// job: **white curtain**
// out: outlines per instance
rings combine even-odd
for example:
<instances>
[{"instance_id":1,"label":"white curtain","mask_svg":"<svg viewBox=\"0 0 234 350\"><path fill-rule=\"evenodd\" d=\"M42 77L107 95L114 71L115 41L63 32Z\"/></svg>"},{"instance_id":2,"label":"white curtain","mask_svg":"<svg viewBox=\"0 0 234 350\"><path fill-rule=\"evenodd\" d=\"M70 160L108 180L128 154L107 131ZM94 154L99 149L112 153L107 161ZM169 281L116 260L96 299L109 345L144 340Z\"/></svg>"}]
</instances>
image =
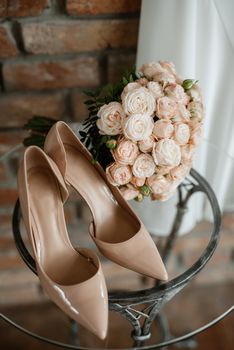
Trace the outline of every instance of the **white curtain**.
<instances>
[{"instance_id":1,"label":"white curtain","mask_svg":"<svg viewBox=\"0 0 234 350\"><path fill-rule=\"evenodd\" d=\"M180 75L185 78L197 78L203 91L206 110L204 140L198 152L194 166L200 173L206 177L214 189L222 209L229 210L234 210L234 52L234 0L143 0L141 13L137 60L138 68L144 63L161 60L173 61ZM141 214L149 230L162 235L167 233L171 223L174 212L174 205L177 199L173 198L167 202L153 204L149 202L142 205L137 204L132 206ZM208 211L204 209L202 199L196 196L190 204L190 210L186 217L182 232L186 233L205 212L208 217ZM153 218L153 210L157 210L157 218Z\"/></svg>"}]
</instances>

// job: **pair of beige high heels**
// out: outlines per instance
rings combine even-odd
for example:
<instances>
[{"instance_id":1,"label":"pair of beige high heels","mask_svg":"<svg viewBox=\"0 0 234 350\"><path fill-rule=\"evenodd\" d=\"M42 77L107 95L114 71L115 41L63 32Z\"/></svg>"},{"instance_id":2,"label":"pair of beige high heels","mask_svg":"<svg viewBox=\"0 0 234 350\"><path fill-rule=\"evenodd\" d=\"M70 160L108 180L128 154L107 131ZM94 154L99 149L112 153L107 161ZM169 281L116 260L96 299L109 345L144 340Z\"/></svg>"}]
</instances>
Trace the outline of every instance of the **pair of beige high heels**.
<instances>
[{"instance_id":1,"label":"pair of beige high heels","mask_svg":"<svg viewBox=\"0 0 234 350\"><path fill-rule=\"evenodd\" d=\"M35 146L31 146L25 151L23 160L20 165L18 175L18 184L20 204L25 225L30 239L37 268L38 276L44 289L52 300L70 317L81 324L101 339L106 338L108 323L108 298L106 285L101 265L98 256L90 250L82 248L74 249L70 242L65 223L63 205L68 196L67 185L72 186L85 199L91 210L93 219L89 229L92 238L103 255L118 264L132 270L151 277L163 280L167 280L167 273L157 249L149 234L141 222L124 199L117 188L108 183L105 174L100 165L91 164L92 157L70 128L63 122L57 122L50 131L45 141L45 152Z\"/></svg>"}]
</instances>

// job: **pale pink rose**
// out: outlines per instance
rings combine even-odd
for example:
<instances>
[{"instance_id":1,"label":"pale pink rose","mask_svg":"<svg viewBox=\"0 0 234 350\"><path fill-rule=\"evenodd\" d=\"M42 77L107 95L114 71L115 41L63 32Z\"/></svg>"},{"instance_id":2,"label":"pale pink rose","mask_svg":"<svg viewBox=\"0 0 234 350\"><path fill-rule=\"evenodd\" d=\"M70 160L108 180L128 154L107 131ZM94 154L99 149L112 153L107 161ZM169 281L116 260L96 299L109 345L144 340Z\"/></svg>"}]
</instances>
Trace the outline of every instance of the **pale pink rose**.
<instances>
[{"instance_id":1,"label":"pale pink rose","mask_svg":"<svg viewBox=\"0 0 234 350\"><path fill-rule=\"evenodd\" d=\"M166 201L167 200L175 194L175 191L178 186L181 182L182 181L174 180L169 179L171 178L166 177L167 182L168 186L165 186L165 190L163 192L159 193L153 193L152 198L154 200Z\"/></svg>"},{"instance_id":2,"label":"pale pink rose","mask_svg":"<svg viewBox=\"0 0 234 350\"><path fill-rule=\"evenodd\" d=\"M143 186L145 183L146 178L145 177L141 178L133 176L131 182L134 186L139 187Z\"/></svg>"},{"instance_id":3,"label":"pale pink rose","mask_svg":"<svg viewBox=\"0 0 234 350\"><path fill-rule=\"evenodd\" d=\"M161 84L157 83L159 82L150 81L149 83L148 81L147 87L154 97L156 99L160 97L164 96L163 90Z\"/></svg>"},{"instance_id":4,"label":"pale pink rose","mask_svg":"<svg viewBox=\"0 0 234 350\"><path fill-rule=\"evenodd\" d=\"M177 106L176 114L172 119L173 122L182 122L182 123L186 122L190 122L190 120L191 116L189 111L188 110L184 105L179 103Z\"/></svg>"},{"instance_id":5,"label":"pale pink rose","mask_svg":"<svg viewBox=\"0 0 234 350\"><path fill-rule=\"evenodd\" d=\"M195 118L191 118L188 124L190 128L190 129L194 129L198 124L201 124L200 118L199 118L193 117Z\"/></svg>"},{"instance_id":6,"label":"pale pink rose","mask_svg":"<svg viewBox=\"0 0 234 350\"><path fill-rule=\"evenodd\" d=\"M191 118L195 118L200 121L202 121L204 117L204 112L202 103L197 101L193 101L189 103L187 107L191 115Z\"/></svg>"},{"instance_id":7,"label":"pale pink rose","mask_svg":"<svg viewBox=\"0 0 234 350\"><path fill-rule=\"evenodd\" d=\"M99 110L97 114L99 118L96 123L99 130L100 134L113 135L117 135L121 133L122 133L122 122L125 118L126 116L124 112L121 104L117 102L111 102L108 104L106 104L102 106Z\"/></svg>"},{"instance_id":8,"label":"pale pink rose","mask_svg":"<svg viewBox=\"0 0 234 350\"><path fill-rule=\"evenodd\" d=\"M169 174L170 170L174 168L171 166L157 166L156 169L156 174L161 175L165 175Z\"/></svg>"},{"instance_id":9,"label":"pale pink rose","mask_svg":"<svg viewBox=\"0 0 234 350\"><path fill-rule=\"evenodd\" d=\"M147 86L148 82L148 79L147 79L143 77L141 78L140 78L137 80L135 81L138 83L142 86Z\"/></svg>"},{"instance_id":10,"label":"pale pink rose","mask_svg":"<svg viewBox=\"0 0 234 350\"><path fill-rule=\"evenodd\" d=\"M150 177L155 171L156 166L155 165L153 158L148 154L140 154L136 159L133 165L132 171L134 176L141 178Z\"/></svg>"},{"instance_id":11,"label":"pale pink rose","mask_svg":"<svg viewBox=\"0 0 234 350\"><path fill-rule=\"evenodd\" d=\"M190 129L188 125L183 123L176 123L174 126L174 139L178 145L184 145L188 143L190 136Z\"/></svg>"},{"instance_id":12,"label":"pale pink rose","mask_svg":"<svg viewBox=\"0 0 234 350\"><path fill-rule=\"evenodd\" d=\"M185 93L183 88L181 85L174 83L175 84L171 84L166 87L165 90L164 90L167 96L175 100L175 101L184 105L187 105L190 99L188 95Z\"/></svg>"},{"instance_id":13,"label":"pale pink rose","mask_svg":"<svg viewBox=\"0 0 234 350\"><path fill-rule=\"evenodd\" d=\"M183 81L184 80L180 77L178 75L176 71L174 63L167 61L159 61L162 68L165 69L165 70L176 78L176 82L181 85L182 85Z\"/></svg>"},{"instance_id":14,"label":"pale pink rose","mask_svg":"<svg viewBox=\"0 0 234 350\"><path fill-rule=\"evenodd\" d=\"M123 108L124 110L127 115L138 114L147 114L151 117L153 115L156 108L156 104L154 96L151 93L148 89L144 87L142 87L135 89L131 90L123 96L122 102Z\"/></svg>"},{"instance_id":15,"label":"pale pink rose","mask_svg":"<svg viewBox=\"0 0 234 350\"><path fill-rule=\"evenodd\" d=\"M154 142L154 138L153 136L149 136L149 137L141 141L139 141L138 145L141 152L145 153L150 152L152 151L153 147L155 140Z\"/></svg>"},{"instance_id":16,"label":"pale pink rose","mask_svg":"<svg viewBox=\"0 0 234 350\"><path fill-rule=\"evenodd\" d=\"M156 164L156 165L163 166L177 166L179 165L181 160L181 156L180 147L176 144L174 140L170 139L163 139L157 142L156 142L153 148L152 155Z\"/></svg>"},{"instance_id":17,"label":"pale pink rose","mask_svg":"<svg viewBox=\"0 0 234 350\"><path fill-rule=\"evenodd\" d=\"M166 70L169 73L175 76L177 75L177 74L174 63L167 61L159 61L160 64L162 68Z\"/></svg>"},{"instance_id":18,"label":"pale pink rose","mask_svg":"<svg viewBox=\"0 0 234 350\"><path fill-rule=\"evenodd\" d=\"M123 132L125 137L135 142L147 139L152 133L152 132L154 125L153 118L152 118L147 114L134 114L136 115L132 115L125 119L124 123L123 124Z\"/></svg>"},{"instance_id":19,"label":"pale pink rose","mask_svg":"<svg viewBox=\"0 0 234 350\"><path fill-rule=\"evenodd\" d=\"M181 152L181 159L183 164L190 165L192 162L194 155L196 147L195 146L191 144L186 144L188 145L183 146L180 148Z\"/></svg>"},{"instance_id":20,"label":"pale pink rose","mask_svg":"<svg viewBox=\"0 0 234 350\"><path fill-rule=\"evenodd\" d=\"M140 193L140 191L133 186L128 185L123 187L120 190L124 198L124 199L128 201L133 199L137 197Z\"/></svg>"},{"instance_id":21,"label":"pale pink rose","mask_svg":"<svg viewBox=\"0 0 234 350\"><path fill-rule=\"evenodd\" d=\"M185 164L180 164L180 165L174 168L170 171L169 177L173 180L177 180L178 182L178 183L183 181L186 176L188 175L191 168L191 167Z\"/></svg>"},{"instance_id":22,"label":"pale pink rose","mask_svg":"<svg viewBox=\"0 0 234 350\"><path fill-rule=\"evenodd\" d=\"M200 124L198 124L191 130L190 143L195 146L198 146L200 143L202 138L203 130L203 126L200 122Z\"/></svg>"},{"instance_id":23,"label":"pale pink rose","mask_svg":"<svg viewBox=\"0 0 234 350\"><path fill-rule=\"evenodd\" d=\"M202 103L202 93L200 87L198 86L200 85L194 84L192 88L187 91L187 93L191 98L194 101Z\"/></svg>"},{"instance_id":24,"label":"pale pink rose","mask_svg":"<svg viewBox=\"0 0 234 350\"><path fill-rule=\"evenodd\" d=\"M142 67L138 70L143 73L144 76L148 79L152 79L156 73L164 71L159 62L153 62L146 64L142 65Z\"/></svg>"},{"instance_id":25,"label":"pale pink rose","mask_svg":"<svg viewBox=\"0 0 234 350\"><path fill-rule=\"evenodd\" d=\"M147 179L147 183L151 189L154 195L159 195L169 190L170 186L170 181L165 177L161 175L155 174L153 175Z\"/></svg>"},{"instance_id":26,"label":"pale pink rose","mask_svg":"<svg viewBox=\"0 0 234 350\"><path fill-rule=\"evenodd\" d=\"M163 85L163 89L167 84L175 83L176 81L176 77L172 74L165 70L158 72L153 76L153 80L162 84Z\"/></svg>"},{"instance_id":27,"label":"pale pink rose","mask_svg":"<svg viewBox=\"0 0 234 350\"><path fill-rule=\"evenodd\" d=\"M158 99L157 100L156 113L159 119L164 119L162 118L169 119L173 118L176 114L177 109L177 105L175 101L172 99L168 97L165 96Z\"/></svg>"},{"instance_id":28,"label":"pale pink rose","mask_svg":"<svg viewBox=\"0 0 234 350\"><path fill-rule=\"evenodd\" d=\"M138 147L135 143L131 141L126 139L119 140L121 141L117 143L117 147L112 151L112 154L116 162L120 164L127 165L133 165L134 162L139 153L139 151Z\"/></svg>"},{"instance_id":29,"label":"pale pink rose","mask_svg":"<svg viewBox=\"0 0 234 350\"><path fill-rule=\"evenodd\" d=\"M126 165L122 165L115 162L106 168L106 173L108 181L113 185L116 186L124 185L130 182L132 178L132 174L130 166Z\"/></svg>"},{"instance_id":30,"label":"pale pink rose","mask_svg":"<svg viewBox=\"0 0 234 350\"><path fill-rule=\"evenodd\" d=\"M121 95L121 100L123 100L123 99L128 92L136 89L141 87L141 84L137 82L132 82L128 84L124 87L124 88Z\"/></svg>"},{"instance_id":31,"label":"pale pink rose","mask_svg":"<svg viewBox=\"0 0 234 350\"><path fill-rule=\"evenodd\" d=\"M169 138L172 136L174 129L173 125L172 125L171 121L164 119L160 119L162 120L157 120L154 124L153 135L158 139L165 138Z\"/></svg>"},{"instance_id":32,"label":"pale pink rose","mask_svg":"<svg viewBox=\"0 0 234 350\"><path fill-rule=\"evenodd\" d=\"M153 194L151 198L153 199L151 200L155 200L163 202L166 201L172 197L175 193L175 189L172 191L165 192L159 195L155 195Z\"/></svg>"}]
</instances>

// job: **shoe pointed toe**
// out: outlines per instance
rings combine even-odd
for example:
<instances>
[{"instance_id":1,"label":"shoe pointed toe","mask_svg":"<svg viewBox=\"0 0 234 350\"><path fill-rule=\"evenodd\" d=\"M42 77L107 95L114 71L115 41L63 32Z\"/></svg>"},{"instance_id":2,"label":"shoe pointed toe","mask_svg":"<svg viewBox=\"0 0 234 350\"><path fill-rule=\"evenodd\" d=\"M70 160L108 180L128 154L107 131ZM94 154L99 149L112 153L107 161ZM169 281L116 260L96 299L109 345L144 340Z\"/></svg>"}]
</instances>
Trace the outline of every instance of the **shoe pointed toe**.
<instances>
[{"instance_id":1,"label":"shoe pointed toe","mask_svg":"<svg viewBox=\"0 0 234 350\"><path fill-rule=\"evenodd\" d=\"M97 294L98 293L93 293L93 296L86 303L82 303L80 307L80 318L79 323L84 325L84 327L94 334L99 338L103 340L106 337L108 328L108 302L104 301L102 296Z\"/></svg>"},{"instance_id":2,"label":"shoe pointed toe","mask_svg":"<svg viewBox=\"0 0 234 350\"><path fill-rule=\"evenodd\" d=\"M90 278L79 283L68 285L63 285L56 283L49 278L45 271L40 270L39 277L44 288L44 289L50 297L59 307L62 310L71 318L87 329L101 339L106 337L108 326L108 297L106 285L101 265L97 255L83 248L80 248L79 251L94 262L97 269L97 272Z\"/></svg>"},{"instance_id":3,"label":"shoe pointed toe","mask_svg":"<svg viewBox=\"0 0 234 350\"><path fill-rule=\"evenodd\" d=\"M124 267L152 278L158 279L166 281L168 279L168 275L163 262L156 246L150 235L146 229L142 226L138 233L136 233L133 237L126 241L114 244L102 241L98 239L94 236L94 228L92 224L90 226L90 232L91 236L100 250L104 256L118 264Z\"/></svg>"}]
</instances>

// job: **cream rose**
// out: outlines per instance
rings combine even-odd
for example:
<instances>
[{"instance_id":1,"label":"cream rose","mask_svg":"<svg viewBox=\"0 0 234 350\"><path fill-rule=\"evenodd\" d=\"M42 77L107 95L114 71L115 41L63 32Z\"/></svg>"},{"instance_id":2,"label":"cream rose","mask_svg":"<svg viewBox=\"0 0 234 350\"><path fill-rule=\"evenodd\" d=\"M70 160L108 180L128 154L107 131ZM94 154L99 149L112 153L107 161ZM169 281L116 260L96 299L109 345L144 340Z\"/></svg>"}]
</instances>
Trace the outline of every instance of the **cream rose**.
<instances>
[{"instance_id":1,"label":"cream rose","mask_svg":"<svg viewBox=\"0 0 234 350\"><path fill-rule=\"evenodd\" d=\"M176 81L176 79L174 75L165 70L161 70L163 71L158 72L154 75L153 79L155 82L159 82L163 85L163 89L167 84L175 83Z\"/></svg>"},{"instance_id":2,"label":"cream rose","mask_svg":"<svg viewBox=\"0 0 234 350\"><path fill-rule=\"evenodd\" d=\"M144 177L141 178L133 176L131 182L134 186L139 187L143 186L145 182L146 178Z\"/></svg>"},{"instance_id":3,"label":"cream rose","mask_svg":"<svg viewBox=\"0 0 234 350\"><path fill-rule=\"evenodd\" d=\"M155 141L154 142L154 138L153 136L149 136L149 137L141 141L139 141L138 145L141 152L145 153L150 152L151 152Z\"/></svg>"},{"instance_id":4,"label":"cream rose","mask_svg":"<svg viewBox=\"0 0 234 350\"><path fill-rule=\"evenodd\" d=\"M152 116L155 110L156 106L155 98L154 97L148 89L144 87L139 87L141 88L131 90L125 95L123 96L122 105L123 103L123 108L125 112L127 115L138 114L147 114L150 116Z\"/></svg>"},{"instance_id":5,"label":"cream rose","mask_svg":"<svg viewBox=\"0 0 234 350\"><path fill-rule=\"evenodd\" d=\"M153 199L151 200L157 200L163 202L171 198L175 193L175 189L172 191L165 192L159 195L155 195L153 194L151 198Z\"/></svg>"},{"instance_id":6,"label":"cream rose","mask_svg":"<svg viewBox=\"0 0 234 350\"><path fill-rule=\"evenodd\" d=\"M100 134L113 135L117 135L121 133L122 133L122 122L125 117L126 117L121 104L117 102L109 102L111 103L102 106L99 110L97 114L99 118L96 123L99 130Z\"/></svg>"},{"instance_id":7,"label":"cream rose","mask_svg":"<svg viewBox=\"0 0 234 350\"><path fill-rule=\"evenodd\" d=\"M187 105L190 99L189 97L184 91L183 87L181 85L174 83L176 84L171 84L166 87L165 90L164 90L167 96L175 100L175 101L184 105Z\"/></svg>"},{"instance_id":8,"label":"cream rose","mask_svg":"<svg viewBox=\"0 0 234 350\"><path fill-rule=\"evenodd\" d=\"M154 123L153 134L157 139L165 138L169 138L172 136L174 129L174 128L171 122L165 119L160 119L162 120L159 120Z\"/></svg>"},{"instance_id":9,"label":"cream rose","mask_svg":"<svg viewBox=\"0 0 234 350\"><path fill-rule=\"evenodd\" d=\"M141 87L141 84L137 82L132 82L130 83L125 86L121 95L121 100L123 100L123 99L128 92L139 88Z\"/></svg>"},{"instance_id":10,"label":"cream rose","mask_svg":"<svg viewBox=\"0 0 234 350\"><path fill-rule=\"evenodd\" d=\"M116 162L123 165L133 165L134 162L139 153L139 151L138 147L135 143L131 141L126 139L122 139L117 145L117 146L112 152L112 154Z\"/></svg>"},{"instance_id":11,"label":"cream rose","mask_svg":"<svg viewBox=\"0 0 234 350\"><path fill-rule=\"evenodd\" d=\"M183 146L180 148L181 152L181 159L184 164L190 165L192 162L196 147L195 146L191 144L186 144L188 145Z\"/></svg>"},{"instance_id":12,"label":"cream rose","mask_svg":"<svg viewBox=\"0 0 234 350\"><path fill-rule=\"evenodd\" d=\"M125 137L135 142L147 139L151 134L154 126L153 120L149 115L145 114L136 114L130 116L124 120L123 127L123 132Z\"/></svg>"},{"instance_id":13,"label":"cream rose","mask_svg":"<svg viewBox=\"0 0 234 350\"><path fill-rule=\"evenodd\" d=\"M134 176L141 178L150 177L155 171L156 166L155 165L153 158L148 154L140 154L136 159L133 165L132 171Z\"/></svg>"},{"instance_id":14,"label":"cream rose","mask_svg":"<svg viewBox=\"0 0 234 350\"><path fill-rule=\"evenodd\" d=\"M157 166L156 169L156 174L161 175L165 175L169 174L170 170L174 168L171 166Z\"/></svg>"},{"instance_id":15,"label":"cream rose","mask_svg":"<svg viewBox=\"0 0 234 350\"><path fill-rule=\"evenodd\" d=\"M194 101L202 103L202 93L200 87L196 84L194 84L191 89L188 90L187 93L191 98Z\"/></svg>"},{"instance_id":16,"label":"cream rose","mask_svg":"<svg viewBox=\"0 0 234 350\"><path fill-rule=\"evenodd\" d=\"M113 185L116 186L124 185L130 182L132 177L132 174L130 166L126 165L122 165L115 162L106 168L106 173L108 181Z\"/></svg>"},{"instance_id":17,"label":"cream rose","mask_svg":"<svg viewBox=\"0 0 234 350\"><path fill-rule=\"evenodd\" d=\"M142 86L146 86L148 83L148 79L147 79L143 77L141 78L140 78L137 80L135 81L138 83Z\"/></svg>"},{"instance_id":18,"label":"cream rose","mask_svg":"<svg viewBox=\"0 0 234 350\"><path fill-rule=\"evenodd\" d=\"M179 103L177 106L176 115L172 119L173 122L189 122L191 117L190 113L186 107L184 105Z\"/></svg>"},{"instance_id":19,"label":"cream rose","mask_svg":"<svg viewBox=\"0 0 234 350\"><path fill-rule=\"evenodd\" d=\"M174 139L178 145L184 145L188 143L190 136L190 129L188 125L183 123L176 123L174 126Z\"/></svg>"},{"instance_id":20,"label":"cream rose","mask_svg":"<svg viewBox=\"0 0 234 350\"><path fill-rule=\"evenodd\" d=\"M157 101L156 113L159 119L164 119L162 118L169 119L173 118L176 114L177 109L177 105L175 101L172 99L168 97L165 96L160 98Z\"/></svg>"},{"instance_id":21,"label":"cream rose","mask_svg":"<svg viewBox=\"0 0 234 350\"><path fill-rule=\"evenodd\" d=\"M180 147L176 144L174 140L170 139L162 139L154 145L152 153L152 155L156 164L156 165L163 166L177 166L179 165L181 160L181 156Z\"/></svg>"},{"instance_id":22,"label":"cream rose","mask_svg":"<svg viewBox=\"0 0 234 350\"><path fill-rule=\"evenodd\" d=\"M170 182L165 176L155 174L153 175L147 179L147 183L151 189L153 193L153 195L159 195L169 190L170 186Z\"/></svg>"},{"instance_id":23,"label":"cream rose","mask_svg":"<svg viewBox=\"0 0 234 350\"><path fill-rule=\"evenodd\" d=\"M203 125L200 123L198 124L193 128L191 132L190 143L195 146L198 146L200 143L202 138L203 130Z\"/></svg>"},{"instance_id":24,"label":"cream rose","mask_svg":"<svg viewBox=\"0 0 234 350\"><path fill-rule=\"evenodd\" d=\"M185 164L182 164L174 168L170 171L169 177L173 180L177 180L178 182L178 183L184 180L184 178L188 175L191 168L190 166Z\"/></svg>"},{"instance_id":25,"label":"cream rose","mask_svg":"<svg viewBox=\"0 0 234 350\"><path fill-rule=\"evenodd\" d=\"M189 103L187 107L191 115L191 118L195 118L200 121L202 121L204 117L204 115L203 106L201 102L195 101L193 101Z\"/></svg>"},{"instance_id":26,"label":"cream rose","mask_svg":"<svg viewBox=\"0 0 234 350\"><path fill-rule=\"evenodd\" d=\"M160 97L164 96L163 90L161 84L157 83L159 82L150 81L149 83L148 81L147 87L154 97L156 99Z\"/></svg>"},{"instance_id":27,"label":"cream rose","mask_svg":"<svg viewBox=\"0 0 234 350\"><path fill-rule=\"evenodd\" d=\"M167 71L169 73L175 76L177 75L174 63L167 61L159 61L161 67Z\"/></svg>"},{"instance_id":28,"label":"cream rose","mask_svg":"<svg viewBox=\"0 0 234 350\"><path fill-rule=\"evenodd\" d=\"M140 191L133 186L129 185L122 187L120 190L125 200L131 200L137 197L140 193Z\"/></svg>"},{"instance_id":29,"label":"cream rose","mask_svg":"<svg viewBox=\"0 0 234 350\"><path fill-rule=\"evenodd\" d=\"M152 79L156 73L164 71L159 62L152 62L147 64L142 65L142 66L139 71L142 72L145 77L149 79Z\"/></svg>"}]
</instances>

